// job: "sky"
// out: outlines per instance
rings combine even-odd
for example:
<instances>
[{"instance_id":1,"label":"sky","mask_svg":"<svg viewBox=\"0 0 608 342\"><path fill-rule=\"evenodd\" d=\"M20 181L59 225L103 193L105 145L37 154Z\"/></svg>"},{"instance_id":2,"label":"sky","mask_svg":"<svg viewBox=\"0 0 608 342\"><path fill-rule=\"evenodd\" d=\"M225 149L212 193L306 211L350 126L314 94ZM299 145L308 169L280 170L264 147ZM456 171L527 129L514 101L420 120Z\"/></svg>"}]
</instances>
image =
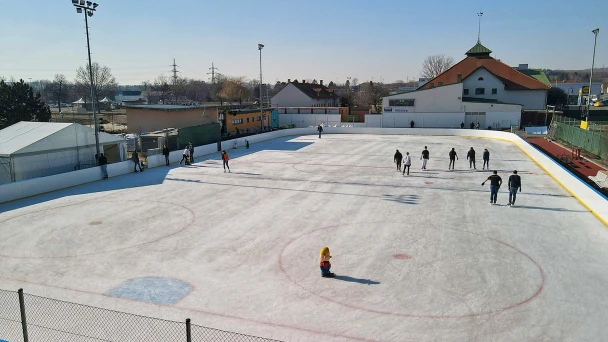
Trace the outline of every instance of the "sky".
<instances>
[{"instance_id":1,"label":"sky","mask_svg":"<svg viewBox=\"0 0 608 342\"><path fill-rule=\"evenodd\" d=\"M264 84L296 79L313 79L343 83L348 78L388 82L418 78L425 56L440 54L453 57L456 62L464 58L464 53L476 43L478 32L478 12L483 12L481 23L481 42L493 52L492 56L512 66L527 62L531 68L562 69L590 69L592 60L594 40L592 30L599 27L595 66L608 65L608 27L601 27L608 15L608 0L514 0L508 1L454 0L324 0L180 0L100 0L96 13L89 19L92 60L111 69L119 84L131 85L154 80L160 73L170 77L174 58L181 77L208 80L212 62L222 75L260 79L258 42L265 45L262 54ZM52 79L55 74L63 74L70 80L74 79L77 67L87 63L86 37L83 14L77 14L70 0L0 0L0 77L20 79Z\"/></svg>"}]
</instances>

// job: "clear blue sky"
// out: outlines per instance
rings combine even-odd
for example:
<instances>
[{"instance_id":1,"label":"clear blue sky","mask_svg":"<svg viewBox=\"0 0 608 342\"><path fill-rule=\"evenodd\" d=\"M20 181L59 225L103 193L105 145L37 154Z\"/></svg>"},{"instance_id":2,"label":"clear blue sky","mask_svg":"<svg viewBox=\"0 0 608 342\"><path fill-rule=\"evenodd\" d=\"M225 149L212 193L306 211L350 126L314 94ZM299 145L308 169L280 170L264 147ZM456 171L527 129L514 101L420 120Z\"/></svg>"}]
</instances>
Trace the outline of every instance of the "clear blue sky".
<instances>
[{"instance_id":1,"label":"clear blue sky","mask_svg":"<svg viewBox=\"0 0 608 342\"><path fill-rule=\"evenodd\" d=\"M356 77L361 81L382 79L386 82L418 77L425 56L444 53L459 61L476 42L478 25L476 12L483 11L481 38L483 44L494 51L493 55L511 66L526 62L533 68L569 69L590 68L593 49L593 28L600 27L596 56L596 66L608 65L608 25L608 0L538 0L532 1L432 0L422 1L400 0L306 0L180 0L100 0L98 10L90 20L93 60L110 67L120 84L139 84L162 73L168 75L174 57L183 77L205 79L212 62L225 75L259 78L258 42L266 45L263 51L264 82L274 83L278 80L310 78L344 82L347 77ZM83 15L76 13L69 0L0 0L0 76L28 79L51 79L58 72L73 80L77 67L86 63L86 45Z\"/></svg>"}]
</instances>

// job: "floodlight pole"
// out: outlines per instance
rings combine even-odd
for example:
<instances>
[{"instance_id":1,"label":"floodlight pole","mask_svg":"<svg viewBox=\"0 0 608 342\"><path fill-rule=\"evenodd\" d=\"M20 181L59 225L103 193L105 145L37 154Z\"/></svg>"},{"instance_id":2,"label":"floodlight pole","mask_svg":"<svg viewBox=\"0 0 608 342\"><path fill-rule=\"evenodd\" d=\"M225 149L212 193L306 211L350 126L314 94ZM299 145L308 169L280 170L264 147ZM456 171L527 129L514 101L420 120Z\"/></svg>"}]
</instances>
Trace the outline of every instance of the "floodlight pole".
<instances>
[{"instance_id":1,"label":"floodlight pole","mask_svg":"<svg viewBox=\"0 0 608 342\"><path fill-rule=\"evenodd\" d=\"M587 104L587 110L586 121L589 121L590 111L591 94L592 84L593 71L594 67L595 54L596 50L597 36L599 33L599 28L597 28L591 32L594 33L595 38L594 41L594 46L592 64L590 75L590 82L588 95Z\"/></svg>"},{"instance_id":2,"label":"floodlight pole","mask_svg":"<svg viewBox=\"0 0 608 342\"><path fill-rule=\"evenodd\" d=\"M262 80L262 50L264 46L264 45L259 43L258 46L260 57L260 88L259 92L260 96L259 95L260 103L260 110L261 126L263 132L264 121L263 106Z\"/></svg>"},{"instance_id":3,"label":"floodlight pole","mask_svg":"<svg viewBox=\"0 0 608 342\"><path fill-rule=\"evenodd\" d=\"M73 5L77 8L81 9L84 14L87 41L88 61L89 66L90 86L91 98L93 114L94 126L95 139L96 147L96 164L98 163L98 159L100 156L99 135L97 115L96 110L95 97L93 77L91 57L88 24L88 20L87 16L91 13L91 17L94 10L96 12L97 3L91 8L91 1L87 2L87 6L78 4L73 1ZM82 1L79 3L84 4L84 2Z\"/></svg>"}]
</instances>

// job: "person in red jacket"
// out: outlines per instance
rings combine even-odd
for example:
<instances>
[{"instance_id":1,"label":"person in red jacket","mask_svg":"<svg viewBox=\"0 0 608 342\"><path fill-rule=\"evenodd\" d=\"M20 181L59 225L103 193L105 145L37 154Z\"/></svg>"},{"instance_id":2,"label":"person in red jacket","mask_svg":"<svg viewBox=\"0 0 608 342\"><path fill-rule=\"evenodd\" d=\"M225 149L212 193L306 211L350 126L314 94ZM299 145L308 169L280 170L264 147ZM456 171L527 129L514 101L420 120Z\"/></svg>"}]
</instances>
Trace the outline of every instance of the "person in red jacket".
<instances>
[{"instance_id":1,"label":"person in red jacket","mask_svg":"<svg viewBox=\"0 0 608 342\"><path fill-rule=\"evenodd\" d=\"M229 158L229 157L226 151L224 150L222 150L221 155L223 162L224 171L225 173L227 168L229 173L230 172L231 172L228 164Z\"/></svg>"}]
</instances>

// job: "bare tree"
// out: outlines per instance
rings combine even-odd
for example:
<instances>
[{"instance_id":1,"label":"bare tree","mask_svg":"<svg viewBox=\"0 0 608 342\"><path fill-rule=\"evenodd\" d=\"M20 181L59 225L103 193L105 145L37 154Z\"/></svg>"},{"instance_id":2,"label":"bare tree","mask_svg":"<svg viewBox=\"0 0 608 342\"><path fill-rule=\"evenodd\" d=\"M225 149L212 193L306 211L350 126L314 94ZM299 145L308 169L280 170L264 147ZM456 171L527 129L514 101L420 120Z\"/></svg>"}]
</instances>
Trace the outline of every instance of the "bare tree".
<instances>
[{"instance_id":1,"label":"bare tree","mask_svg":"<svg viewBox=\"0 0 608 342\"><path fill-rule=\"evenodd\" d=\"M428 78L434 78L448 69L455 63L452 57L446 56L441 54L437 55L427 56L423 63L422 67L421 76Z\"/></svg>"},{"instance_id":2,"label":"bare tree","mask_svg":"<svg viewBox=\"0 0 608 342\"><path fill-rule=\"evenodd\" d=\"M374 83L370 81L368 86L366 82L365 90L360 92L356 93L354 100L357 105L358 106L370 108L378 112L381 106L382 102L382 98L388 95L388 92L383 84L378 83Z\"/></svg>"},{"instance_id":3,"label":"bare tree","mask_svg":"<svg viewBox=\"0 0 608 342\"><path fill-rule=\"evenodd\" d=\"M152 89L155 93L156 95L160 97L160 102L164 104L165 104L165 98L168 94L170 90L169 80L166 76L162 75L159 75L155 80L153 84L152 85Z\"/></svg>"},{"instance_id":4,"label":"bare tree","mask_svg":"<svg viewBox=\"0 0 608 342\"><path fill-rule=\"evenodd\" d=\"M100 66L97 62L92 63L93 84L94 98L92 101L98 102L100 97L113 96L118 88L118 85L110 70L107 66ZM76 74L75 84L79 92L85 96L90 96L91 91L90 86L91 80L88 66L80 66L77 70L77 76ZM99 106L96 107L100 110Z\"/></svg>"},{"instance_id":5,"label":"bare tree","mask_svg":"<svg viewBox=\"0 0 608 342\"><path fill-rule=\"evenodd\" d=\"M352 79L352 84L350 84L354 87L356 87L360 84L359 83L358 77L357 79L356 77Z\"/></svg>"},{"instance_id":6,"label":"bare tree","mask_svg":"<svg viewBox=\"0 0 608 342\"><path fill-rule=\"evenodd\" d=\"M66 88L68 82L66 77L62 74L56 74L54 79L50 86L50 91L52 95L53 100L57 102L59 112L61 112L61 106L62 102L65 102L65 97L67 93Z\"/></svg>"},{"instance_id":7,"label":"bare tree","mask_svg":"<svg viewBox=\"0 0 608 342\"><path fill-rule=\"evenodd\" d=\"M221 98L231 101L238 101L241 105L243 99L249 97L249 89L245 86L246 82L244 77L236 77L234 78L230 78L225 81L224 82L220 91L217 95Z\"/></svg>"}]
</instances>

